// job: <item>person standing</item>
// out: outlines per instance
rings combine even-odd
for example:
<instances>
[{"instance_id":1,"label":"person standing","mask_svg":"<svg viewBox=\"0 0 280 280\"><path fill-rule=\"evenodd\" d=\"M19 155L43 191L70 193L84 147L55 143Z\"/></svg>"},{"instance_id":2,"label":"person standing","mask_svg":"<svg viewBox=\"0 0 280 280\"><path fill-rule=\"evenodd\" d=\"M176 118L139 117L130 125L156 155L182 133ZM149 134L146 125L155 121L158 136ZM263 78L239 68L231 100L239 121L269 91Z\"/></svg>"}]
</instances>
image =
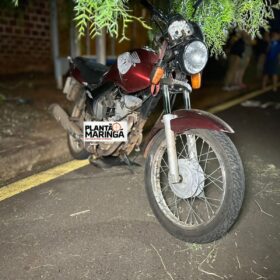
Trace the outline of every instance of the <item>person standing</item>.
<instances>
[{"instance_id":1,"label":"person standing","mask_svg":"<svg viewBox=\"0 0 280 280\"><path fill-rule=\"evenodd\" d=\"M237 69L235 77L235 85L237 89L243 89L247 87L244 83L243 81L246 70L247 69L251 59L252 53L252 47L255 43L254 39L253 41L250 35L244 31L242 31L242 38L244 42L244 51L241 58L238 69Z\"/></svg>"},{"instance_id":2,"label":"person standing","mask_svg":"<svg viewBox=\"0 0 280 280\"><path fill-rule=\"evenodd\" d=\"M271 77L272 75L273 87L273 91L276 92L277 90L278 77L280 74L280 39L279 32L272 32L271 38L271 42L269 46L268 50L264 67L263 88L265 88L267 84L270 75Z\"/></svg>"},{"instance_id":3,"label":"person standing","mask_svg":"<svg viewBox=\"0 0 280 280\"><path fill-rule=\"evenodd\" d=\"M270 36L269 32L265 31L264 31L262 35L262 39L258 39L256 47L257 59L257 78L262 78L264 73L264 65L266 60L266 56L268 51L268 47L270 42Z\"/></svg>"},{"instance_id":4,"label":"person standing","mask_svg":"<svg viewBox=\"0 0 280 280\"><path fill-rule=\"evenodd\" d=\"M236 73L240 67L241 59L245 49L245 43L242 37L242 32L237 32L235 36L233 36L228 61L228 66L225 78L223 90L227 91L231 91L236 89L235 78L236 80Z\"/></svg>"}]
</instances>

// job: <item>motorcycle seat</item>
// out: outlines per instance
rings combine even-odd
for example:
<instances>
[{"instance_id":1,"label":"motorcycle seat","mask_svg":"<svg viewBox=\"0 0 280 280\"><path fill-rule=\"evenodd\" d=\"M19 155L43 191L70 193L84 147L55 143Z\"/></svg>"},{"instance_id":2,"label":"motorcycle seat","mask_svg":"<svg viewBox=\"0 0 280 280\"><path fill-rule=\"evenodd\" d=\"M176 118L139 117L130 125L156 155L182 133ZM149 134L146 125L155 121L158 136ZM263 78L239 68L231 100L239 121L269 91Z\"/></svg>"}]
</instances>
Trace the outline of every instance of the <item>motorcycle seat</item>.
<instances>
[{"instance_id":1,"label":"motorcycle seat","mask_svg":"<svg viewBox=\"0 0 280 280\"><path fill-rule=\"evenodd\" d=\"M73 61L75 66L77 67L80 72L82 77L85 81L86 82L90 84L98 84L100 81L103 75L108 71L108 67L102 64L98 63L96 63L94 59L87 58L83 57L75 57Z\"/></svg>"}]
</instances>

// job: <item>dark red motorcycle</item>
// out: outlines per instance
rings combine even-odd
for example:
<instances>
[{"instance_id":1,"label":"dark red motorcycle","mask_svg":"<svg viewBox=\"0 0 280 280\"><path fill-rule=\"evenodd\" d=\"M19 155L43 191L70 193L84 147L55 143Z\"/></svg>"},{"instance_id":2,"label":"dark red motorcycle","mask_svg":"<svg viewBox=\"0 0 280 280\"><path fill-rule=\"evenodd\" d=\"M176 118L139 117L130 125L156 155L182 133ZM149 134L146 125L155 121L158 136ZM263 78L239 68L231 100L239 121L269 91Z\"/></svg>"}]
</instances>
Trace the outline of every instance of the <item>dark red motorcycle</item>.
<instances>
[{"instance_id":1,"label":"dark red motorcycle","mask_svg":"<svg viewBox=\"0 0 280 280\"><path fill-rule=\"evenodd\" d=\"M77 159L84 159L90 156L96 159L112 156L124 158L129 164L129 156L134 150L139 151L143 139L142 132L145 124L161 98L163 98L163 114L145 139L144 154L146 158L145 171L145 181L148 198L154 214L166 230L178 238L189 242L206 243L222 237L230 228L237 218L242 205L245 187L242 163L234 145L225 133L233 133L232 128L218 117L203 111L191 109L189 96L193 88L200 88L201 74L208 60L208 51L203 41L203 35L198 25L185 19L179 14L165 15L148 2L143 2L151 12L162 33L157 39L159 52L146 48L133 50L119 55L115 64L108 68L89 59L78 57L70 60L70 75L67 79L64 89L67 99L74 101L74 108L70 117L59 105L52 105L52 112L55 117L68 132L68 143L71 154ZM126 142L84 142L83 123L90 121L98 121L127 122L128 137ZM179 93L183 95L185 109L172 111L175 98Z\"/></svg>"}]
</instances>

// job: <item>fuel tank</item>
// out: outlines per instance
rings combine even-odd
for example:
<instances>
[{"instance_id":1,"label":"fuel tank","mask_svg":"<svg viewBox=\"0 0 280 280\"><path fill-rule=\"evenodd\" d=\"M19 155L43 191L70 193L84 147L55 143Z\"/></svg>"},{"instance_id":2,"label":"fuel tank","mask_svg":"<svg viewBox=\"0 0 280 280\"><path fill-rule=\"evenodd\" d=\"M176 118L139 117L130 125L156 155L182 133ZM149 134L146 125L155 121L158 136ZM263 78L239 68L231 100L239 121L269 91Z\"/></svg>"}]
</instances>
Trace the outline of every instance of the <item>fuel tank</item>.
<instances>
[{"instance_id":1,"label":"fuel tank","mask_svg":"<svg viewBox=\"0 0 280 280\"><path fill-rule=\"evenodd\" d=\"M110 82L114 83L123 89L125 93L130 94L145 89L151 85L150 76L154 66L158 61L159 57L153 50L149 49L138 49L128 52L124 53L118 56L117 62L111 66L110 70L104 75L103 79L103 83Z\"/></svg>"}]
</instances>

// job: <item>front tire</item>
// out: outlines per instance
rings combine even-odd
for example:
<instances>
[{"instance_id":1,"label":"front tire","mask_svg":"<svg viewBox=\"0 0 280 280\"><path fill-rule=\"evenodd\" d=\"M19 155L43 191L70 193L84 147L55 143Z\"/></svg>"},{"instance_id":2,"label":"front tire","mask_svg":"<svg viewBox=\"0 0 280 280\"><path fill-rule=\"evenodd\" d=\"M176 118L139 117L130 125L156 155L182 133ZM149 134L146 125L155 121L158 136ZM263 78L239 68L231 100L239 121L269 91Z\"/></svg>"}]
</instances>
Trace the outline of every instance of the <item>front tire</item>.
<instances>
[{"instance_id":1,"label":"front tire","mask_svg":"<svg viewBox=\"0 0 280 280\"><path fill-rule=\"evenodd\" d=\"M168 172L168 165L165 136L164 131L161 131L156 137L150 151L145 167L145 180L146 190L151 207L155 215L163 227L171 234L177 238L187 242L200 243L208 243L218 239L227 233L236 220L240 211L242 204L244 195L245 187L243 166L238 153L235 147L227 135L223 133L205 130L196 129L187 131L185 133L176 135L176 142L177 154L179 165L179 171L182 176L181 190L177 185L170 183ZM187 148L189 134L195 139L196 151L197 157L192 159Z\"/></svg>"}]
</instances>

